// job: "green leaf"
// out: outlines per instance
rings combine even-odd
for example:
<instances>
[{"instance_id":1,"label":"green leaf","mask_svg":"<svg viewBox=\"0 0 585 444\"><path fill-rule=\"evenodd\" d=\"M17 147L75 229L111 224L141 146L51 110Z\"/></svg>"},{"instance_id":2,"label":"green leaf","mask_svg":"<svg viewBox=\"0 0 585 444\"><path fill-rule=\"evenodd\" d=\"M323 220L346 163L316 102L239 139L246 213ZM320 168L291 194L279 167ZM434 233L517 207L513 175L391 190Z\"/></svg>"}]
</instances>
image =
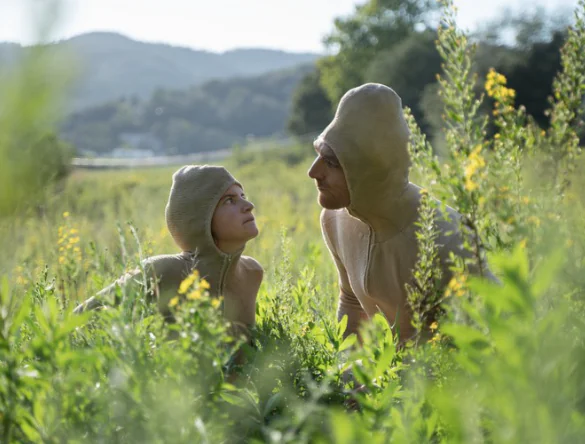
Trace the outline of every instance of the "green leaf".
<instances>
[{"instance_id":1,"label":"green leaf","mask_svg":"<svg viewBox=\"0 0 585 444\"><path fill-rule=\"evenodd\" d=\"M222 399L230 404L235 405L241 407L245 407L246 405L246 401L240 397L234 394L227 392L223 392L219 395Z\"/></svg>"},{"instance_id":2,"label":"green leaf","mask_svg":"<svg viewBox=\"0 0 585 444\"><path fill-rule=\"evenodd\" d=\"M345 332L347 328L348 322L348 315L346 314L344 314L342 318L339 322L337 328L338 336L341 337Z\"/></svg>"},{"instance_id":3,"label":"green leaf","mask_svg":"<svg viewBox=\"0 0 585 444\"><path fill-rule=\"evenodd\" d=\"M467 325L451 324L446 324L441 327L442 332L452 337L463 352L471 348L477 350L483 350L490 347L489 339L483 334L477 330Z\"/></svg>"},{"instance_id":4,"label":"green leaf","mask_svg":"<svg viewBox=\"0 0 585 444\"><path fill-rule=\"evenodd\" d=\"M12 315L12 319L10 323L9 332L9 336L16 335L17 331L22 325L25 319L30 315L32 302L31 297L27 295L23 299L17 309L16 313Z\"/></svg>"},{"instance_id":5,"label":"green leaf","mask_svg":"<svg viewBox=\"0 0 585 444\"><path fill-rule=\"evenodd\" d=\"M357 339L357 335L353 333L351 335L347 336L340 346L338 351L341 352L351 347L356 343Z\"/></svg>"},{"instance_id":6,"label":"green leaf","mask_svg":"<svg viewBox=\"0 0 585 444\"><path fill-rule=\"evenodd\" d=\"M542 296L552 284L554 278L564 264L565 254L563 250L557 248L557 250L544 257L544 259L534 272L534 275L532 289L533 294L537 297Z\"/></svg>"},{"instance_id":7,"label":"green leaf","mask_svg":"<svg viewBox=\"0 0 585 444\"><path fill-rule=\"evenodd\" d=\"M78 327L85 324L86 321L91 317L92 313L90 312L83 313L77 314L72 314L65 318L59 326L56 334L56 338L60 339L66 336L73 331Z\"/></svg>"},{"instance_id":8,"label":"green leaf","mask_svg":"<svg viewBox=\"0 0 585 444\"><path fill-rule=\"evenodd\" d=\"M392 344L387 345L376 366L375 373L375 378L381 377L384 373L391 365L392 361L396 354L396 350Z\"/></svg>"}]
</instances>

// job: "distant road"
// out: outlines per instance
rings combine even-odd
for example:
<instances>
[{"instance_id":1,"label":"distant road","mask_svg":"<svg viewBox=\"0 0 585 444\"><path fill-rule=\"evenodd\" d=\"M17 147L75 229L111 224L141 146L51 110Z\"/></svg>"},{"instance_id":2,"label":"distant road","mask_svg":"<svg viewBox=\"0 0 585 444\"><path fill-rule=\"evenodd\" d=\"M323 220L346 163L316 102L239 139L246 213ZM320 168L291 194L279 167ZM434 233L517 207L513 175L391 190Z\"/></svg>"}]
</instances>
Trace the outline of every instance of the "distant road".
<instances>
[{"instance_id":1,"label":"distant road","mask_svg":"<svg viewBox=\"0 0 585 444\"><path fill-rule=\"evenodd\" d=\"M187 155L169 156L161 156L142 158L74 158L71 163L75 168L88 169L118 169L132 168L182 165L187 164L212 162L226 158L232 153L232 149L217 150L219 151L196 153Z\"/></svg>"},{"instance_id":2,"label":"distant road","mask_svg":"<svg viewBox=\"0 0 585 444\"><path fill-rule=\"evenodd\" d=\"M170 156L158 156L143 158L74 158L71 163L75 168L86 169L117 169L147 167L157 167L181 165L199 163L215 162L229 157L233 152L232 148L214 151L195 153L186 155ZM304 136L293 138L293 137L265 139L256 141L240 148L244 152L264 151L270 149L285 149L299 143L311 143L315 136L314 134L309 134Z\"/></svg>"}]
</instances>

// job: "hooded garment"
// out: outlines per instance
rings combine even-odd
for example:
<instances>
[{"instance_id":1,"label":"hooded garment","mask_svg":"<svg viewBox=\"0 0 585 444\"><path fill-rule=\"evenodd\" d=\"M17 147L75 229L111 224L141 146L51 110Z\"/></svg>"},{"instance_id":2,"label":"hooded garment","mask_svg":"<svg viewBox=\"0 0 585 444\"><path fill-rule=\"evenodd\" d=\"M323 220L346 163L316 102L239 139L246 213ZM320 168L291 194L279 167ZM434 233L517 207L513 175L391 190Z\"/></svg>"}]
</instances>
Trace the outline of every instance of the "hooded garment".
<instances>
[{"instance_id":1,"label":"hooded garment","mask_svg":"<svg viewBox=\"0 0 585 444\"><path fill-rule=\"evenodd\" d=\"M182 253L149 257L142 262L146 277L150 283L148 293L152 299L157 299L159 309L166 317L170 316L168 305L170 299L177 295L180 284L196 268L201 278L209 282L211 296L224 296L224 313L228 319L237 320L247 324L253 323L255 311L255 298L262 279L263 269L252 257L242 256L243 249L233 254L224 253L215 244L211 230L211 222L216 207L222 196L232 185L237 184L241 186L225 168L214 166L195 166L191 165L182 167L173 174L171 188L165 211L167 227ZM75 309L77 313L100 306L105 294L115 291L116 287L123 286L127 290L132 286L144 286L145 277L139 269L127 274Z\"/></svg>"},{"instance_id":2,"label":"hooded garment","mask_svg":"<svg viewBox=\"0 0 585 444\"><path fill-rule=\"evenodd\" d=\"M350 206L339 210L322 210L321 225L324 238L338 269L340 289L338 318L348 314L348 327L346 334L356 332L360 319L370 318L377 312L381 312L403 341L414 334L405 284L413 284L412 272L417 262L418 248L416 235L422 189L409 181L410 158L408 152L409 129L403 115L401 99L390 87L369 83L348 91L341 100L334 119L318 138L318 142L326 143L335 153L345 174L350 196ZM449 256L451 252L463 256L469 256L463 249L459 228L460 214L447 206L448 221L437 207L434 226L440 232L436 241L442 273L442 287L446 285L451 277Z\"/></svg>"}]
</instances>

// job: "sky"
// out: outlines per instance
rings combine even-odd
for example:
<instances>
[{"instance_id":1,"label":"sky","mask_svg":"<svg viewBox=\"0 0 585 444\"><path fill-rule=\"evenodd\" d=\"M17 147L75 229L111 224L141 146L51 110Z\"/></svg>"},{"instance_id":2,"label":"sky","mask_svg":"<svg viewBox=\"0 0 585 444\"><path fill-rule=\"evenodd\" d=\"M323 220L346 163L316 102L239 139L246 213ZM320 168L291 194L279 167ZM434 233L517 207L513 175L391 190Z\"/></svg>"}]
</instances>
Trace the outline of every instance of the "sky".
<instances>
[{"instance_id":1,"label":"sky","mask_svg":"<svg viewBox=\"0 0 585 444\"><path fill-rule=\"evenodd\" d=\"M92 31L112 31L121 33L137 40L168 43L174 45L219 52L236 48L253 47L280 49L296 52L324 52L323 36L331 31L335 17L347 15L366 0L61 0L61 12L58 20L49 35L49 40L57 40ZM577 5L577 0L454 0L458 10L458 22L460 27L472 31L489 19L502 14L506 7L524 11L541 5L551 14L565 9L570 13ZM6 41L30 44L38 40L32 17L47 16L42 7L56 0L0 0L0 42Z\"/></svg>"}]
</instances>

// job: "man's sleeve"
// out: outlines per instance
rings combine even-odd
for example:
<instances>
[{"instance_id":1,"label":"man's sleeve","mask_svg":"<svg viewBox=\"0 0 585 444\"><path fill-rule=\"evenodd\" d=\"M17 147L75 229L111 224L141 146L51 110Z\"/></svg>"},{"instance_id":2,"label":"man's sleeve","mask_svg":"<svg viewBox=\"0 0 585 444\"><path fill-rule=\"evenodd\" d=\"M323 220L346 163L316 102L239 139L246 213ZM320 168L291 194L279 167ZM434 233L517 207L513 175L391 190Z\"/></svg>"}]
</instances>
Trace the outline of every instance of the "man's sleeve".
<instances>
[{"instance_id":1,"label":"man's sleeve","mask_svg":"<svg viewBox=\"0 0 585 444\"><path fill-rule=\"evenodd\" d=\"M328 249L335 263L338 273L338 280L340 291L337 314L338 321L340 321L344 315L348 315L348 322L346 331L344 337L352 333L357 333L361 321L367 319L367 315L363 309L359 301L353 292L347 274L346 269L338 255L334 246L330 239L328 231L329 228L324 216L326 211L321 212L321 222L322 234Z\"/></svg>"}]
</instances>

